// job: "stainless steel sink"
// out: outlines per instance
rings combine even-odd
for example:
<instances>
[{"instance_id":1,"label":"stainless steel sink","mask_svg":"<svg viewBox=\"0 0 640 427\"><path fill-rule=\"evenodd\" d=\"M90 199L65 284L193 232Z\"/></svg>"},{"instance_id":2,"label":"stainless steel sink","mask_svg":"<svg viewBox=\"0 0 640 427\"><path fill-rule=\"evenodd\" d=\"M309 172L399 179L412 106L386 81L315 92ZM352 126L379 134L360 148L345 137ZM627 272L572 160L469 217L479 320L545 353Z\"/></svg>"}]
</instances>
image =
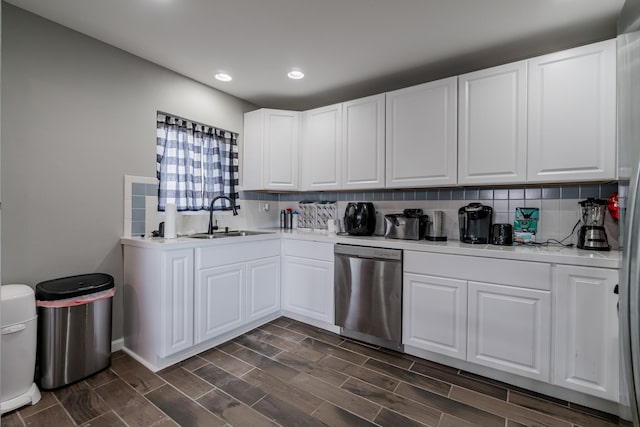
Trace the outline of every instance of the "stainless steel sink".
<instances>
[{"instance_id":1,"label":"stainless steel sink","mask_svg":"<svg viewBox=\"0 0 640 427\"><path fill-rule=\"evenodd\" d=\"M230 230L226 232L225 231L215 232L212 234L203 233L199 233L187 236L187 237L199 239L212 239L232 237L252 236L254 235L271 234L268 232L255 231L241 230Z\"/></svg>"}]
</instances>

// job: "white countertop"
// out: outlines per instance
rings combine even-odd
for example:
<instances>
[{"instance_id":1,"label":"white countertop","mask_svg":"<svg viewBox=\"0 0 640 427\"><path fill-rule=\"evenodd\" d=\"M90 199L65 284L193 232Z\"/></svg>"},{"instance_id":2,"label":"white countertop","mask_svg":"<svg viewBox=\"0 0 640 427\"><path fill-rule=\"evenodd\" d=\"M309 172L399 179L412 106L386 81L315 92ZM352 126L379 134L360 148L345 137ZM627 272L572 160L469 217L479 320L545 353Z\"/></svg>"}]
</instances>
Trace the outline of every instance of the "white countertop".
<instances>
[{"instance_id":1,"label":"white countertop","mask_svg":"<svg viewBox=\"0 0 640 427\"><path fill-rule=\"evenodd\" d=\"M175 239L133 237L129 238L121 238L121 243L125 245L161 249L176 249L190 247L201 247L273 239L290 239L380 247L458 255L552 263L607 268L619 268L620 251L592 251L556 246L523 245L505 246L465 244L459 241L433 242L424 240L418 241L389 239L379 236L361 237L335 234L324 231L301 230L262 229L257 231L269 232L264 234L248 236L211 239L197 239L186 237L179 237Z\"/></svg>"}]
</instances>

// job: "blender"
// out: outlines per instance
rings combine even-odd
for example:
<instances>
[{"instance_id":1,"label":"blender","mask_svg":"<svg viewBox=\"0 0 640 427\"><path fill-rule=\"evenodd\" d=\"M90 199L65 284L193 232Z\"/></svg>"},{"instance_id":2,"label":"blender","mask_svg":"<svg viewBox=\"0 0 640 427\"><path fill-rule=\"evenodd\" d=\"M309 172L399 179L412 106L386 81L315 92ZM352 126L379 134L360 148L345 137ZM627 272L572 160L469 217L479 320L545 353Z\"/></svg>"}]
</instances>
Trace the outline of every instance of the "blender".
<instances>
[{"instance_id":1,"label":"blender","mask_svg":"<svg viewBox=\"0 0 640 427\"><path fill-rule=\"evenodd\" d=\"M604 226L606 212L608 203L607 200L590 198L579 202L579 214L581 226L578 232L578 236L577 247L581 249L606 251L610 250Z\"/></svg>"}]
</instances>

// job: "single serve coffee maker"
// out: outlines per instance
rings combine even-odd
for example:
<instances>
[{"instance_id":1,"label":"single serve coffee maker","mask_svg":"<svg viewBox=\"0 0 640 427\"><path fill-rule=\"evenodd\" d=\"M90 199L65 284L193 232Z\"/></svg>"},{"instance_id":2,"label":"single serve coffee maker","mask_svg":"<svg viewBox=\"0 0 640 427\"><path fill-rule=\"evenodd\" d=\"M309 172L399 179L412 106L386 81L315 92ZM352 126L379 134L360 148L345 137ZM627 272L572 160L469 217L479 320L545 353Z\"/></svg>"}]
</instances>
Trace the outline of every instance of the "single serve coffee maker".
<instances>
[{"instance_id":1,"label":"single serve coffee maker","mask_svg":"<svg viewBox=\"0 0 640 427\"><path fill-rule=\"evenodd\" d=\"M607 200L591 198L579 202L579 215L581 227L578 231L577 247L581 249L606 251L610 250L605 230L604 224L607 207Z\"/></svg>"},{"instance_id":2,"label":"single serve coffee maker","mask_svg":"<svg viewBox=\"0 0 640 427\"><path fill-rule=\"evenodd\" d=\"M460 240L465 243L482 244L486 244L490 243L492 218L492 207L483 205L480 203L470 203L469 205L461 207L458 212L460 235Z\"/></svg>"}]
</instances>

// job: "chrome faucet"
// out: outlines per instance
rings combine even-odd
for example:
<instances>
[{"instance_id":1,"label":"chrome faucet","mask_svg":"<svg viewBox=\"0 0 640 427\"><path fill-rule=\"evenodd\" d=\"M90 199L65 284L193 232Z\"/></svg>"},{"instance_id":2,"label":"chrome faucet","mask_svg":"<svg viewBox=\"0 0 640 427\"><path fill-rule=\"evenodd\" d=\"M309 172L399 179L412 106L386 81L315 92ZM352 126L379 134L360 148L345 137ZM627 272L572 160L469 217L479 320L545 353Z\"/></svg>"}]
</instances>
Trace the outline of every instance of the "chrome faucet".
<instances>
[{"instance_id":1,"label":"chrome faucet","mask_svg":"<svg viewBox=\"0 0 640 427\"><path fill-rule=\"evenodd\" d=\"M222 196L217 196L213 198L210 205L210 209L209 222L207 234L213 234L214 230L218 229L217 225L213 226L213 208L216 201L220 199L224 199L228 200L231 204L233 215L236 216L238 215L235 204L234 200L227 196L221 195Z\"/></svg>"}]
</instances>

